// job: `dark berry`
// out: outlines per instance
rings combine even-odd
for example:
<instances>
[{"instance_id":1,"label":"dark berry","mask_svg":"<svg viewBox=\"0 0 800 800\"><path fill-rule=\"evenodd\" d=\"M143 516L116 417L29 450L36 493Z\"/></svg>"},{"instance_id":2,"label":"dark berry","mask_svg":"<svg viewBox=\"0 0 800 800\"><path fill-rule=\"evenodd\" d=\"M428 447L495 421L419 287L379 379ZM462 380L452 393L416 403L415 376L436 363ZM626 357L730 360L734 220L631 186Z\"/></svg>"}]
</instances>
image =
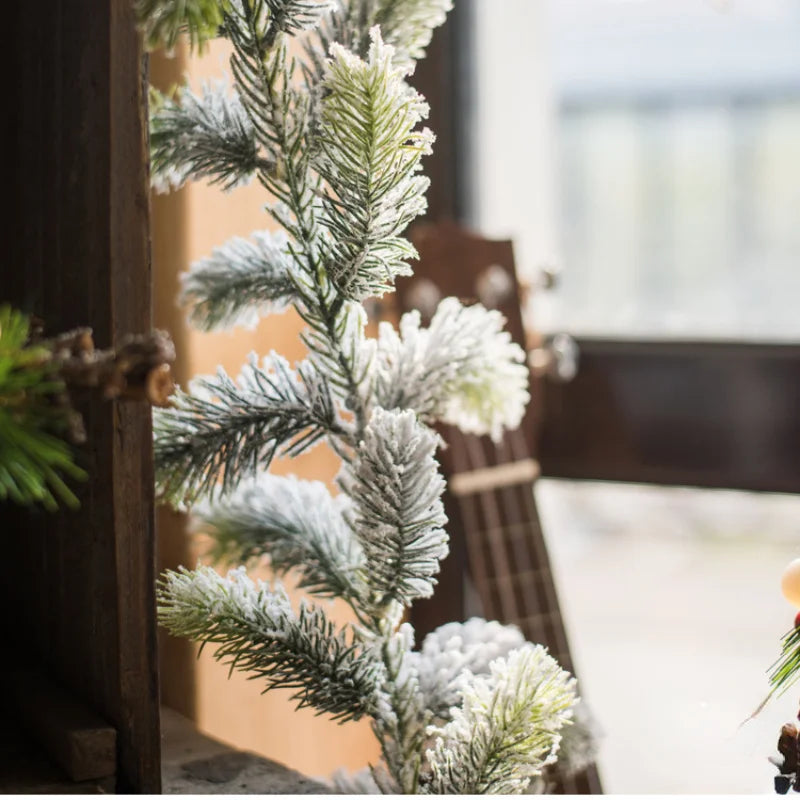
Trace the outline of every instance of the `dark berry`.
<instances>
[{"instance_id":1,"label":"dark berry","mask_svg":"<svg viewBox=\"0 0 800 800\"><path fill-rule=\"evenodd\" d=\"M791 780L789 776L779 775L774 777L775 792L779 794L787 794L791 786Z\"/></svg>"}]
</instances>

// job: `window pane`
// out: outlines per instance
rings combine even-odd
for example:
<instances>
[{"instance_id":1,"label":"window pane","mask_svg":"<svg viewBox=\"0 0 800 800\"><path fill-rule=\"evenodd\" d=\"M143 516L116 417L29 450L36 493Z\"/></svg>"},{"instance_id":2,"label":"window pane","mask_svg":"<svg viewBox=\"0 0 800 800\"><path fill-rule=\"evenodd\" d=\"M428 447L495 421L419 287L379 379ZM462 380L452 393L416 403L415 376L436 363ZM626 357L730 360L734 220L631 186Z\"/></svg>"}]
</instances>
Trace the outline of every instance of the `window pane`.
<instances>
[{"instance_id":1,"label":"window pane","mask_svg":"<svg viewBox=\"0 0 800 800\"><path fill-rule=\"evenodd\" d=\"M533 322L545 330L607 336L792 340L800 338L800 315L795 312L800 290L800 52L800 4L778 0L742 0L727 3L698 0L549 0L543 3L508 2L509 13L501 25L491 0L476 0L477 71L474 224L486 234L514 239L522 272L532 276L544 266L559 266L562 277L556 291L534 298ZM515 19L515 32L508 33L508 19Z\"/></svg>"},{"instance_id":2,"label":"window pane","mask_svg":"<svg viewBox=\"0 0 800 800\"><path fill-rule=\"evenodd\" d=\"M776 769L765 760L773 753L781 723L792 721L797 712L797 689L771 702L760 716L740 729L740 725L768 693L766 672L779 653L779 639L791 625L795 611L780 595L780 575L788 562L799 555L800 498L768 494L540 480L536 492L582 691L601 731L599 764L606 793L770 793Z\"/></svg>"}]
</instances>

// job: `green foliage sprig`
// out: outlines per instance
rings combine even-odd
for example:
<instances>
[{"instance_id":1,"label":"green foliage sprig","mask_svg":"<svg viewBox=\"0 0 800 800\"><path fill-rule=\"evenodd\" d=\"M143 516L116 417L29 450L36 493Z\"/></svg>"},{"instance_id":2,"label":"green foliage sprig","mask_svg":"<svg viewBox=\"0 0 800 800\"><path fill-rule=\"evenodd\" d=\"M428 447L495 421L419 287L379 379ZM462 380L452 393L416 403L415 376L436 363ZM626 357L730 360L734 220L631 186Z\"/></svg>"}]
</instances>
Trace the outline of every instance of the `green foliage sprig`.
<instances>
[{"instance_id":1,"label":"green foliage sprig","mask_svg":"<svg viewBox=\"0 0 800 800\"><path fill-rule=\"evenodd\" d=\"M800 679L800 627L795 626L782 637L781 644L781 656L771 667L769 678L772 689L771 694L776 692L782 694Z\"/></svg>"},{"instance_id":2,"label":"green foliage sprig","mask_svg":"<svg viewBox=\"0 0 800 800\"><path fill-rule=\"evenodd\" d=\"M223 11L227 3L216 0L135 0L134 8L141 25L147 46L152 49L164 47L170 50L175 47L181 35L186 34L193 49L202 49L207 41L216 36L223 19Z\"/></svg>"},{"instance_id":3,"label":"green foliage sprig","mask_svg":"<svg viewBox=\"0 0 800 800\"><path fill-rule=\"evenodd\" d=\"M74 463L71 447L64 439L71 427L70 408L64 404L65 386L58 373L58 365L49 349L43 345L33 345L28 342L30 329L29 318L7 305L0 308L0 500L9 499L24 505L40 504L48 510L56 510L60 502L71 508L78 507L78 500L64 479L83 480L87 474Z\"/></svg>"}]
</instances>

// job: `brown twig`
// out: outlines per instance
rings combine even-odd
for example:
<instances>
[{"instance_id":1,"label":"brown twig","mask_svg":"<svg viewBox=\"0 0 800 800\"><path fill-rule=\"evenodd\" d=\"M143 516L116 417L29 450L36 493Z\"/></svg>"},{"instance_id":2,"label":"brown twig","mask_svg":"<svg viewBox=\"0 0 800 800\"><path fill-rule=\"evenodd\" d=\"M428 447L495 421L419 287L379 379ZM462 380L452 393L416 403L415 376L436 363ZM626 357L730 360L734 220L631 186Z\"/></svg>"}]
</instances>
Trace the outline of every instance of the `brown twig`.
<instances>
[{"instance_id":1,"label":"brown twig","mask_svg":"<svg viewBox=\"0 0 800 800\"><path fill-rule=\"evenodd\" d=\"M67 385L72 388L82 387L99 388L105 397L126 400L143 400L157 406L165 406L174 388L169 365L175 360L174 347L168 335L158 330L150 334L130 336L117 349L95 350L90 329L78 329L47 342L60 364L59 371Z\"/></svg>"}]
</instances>

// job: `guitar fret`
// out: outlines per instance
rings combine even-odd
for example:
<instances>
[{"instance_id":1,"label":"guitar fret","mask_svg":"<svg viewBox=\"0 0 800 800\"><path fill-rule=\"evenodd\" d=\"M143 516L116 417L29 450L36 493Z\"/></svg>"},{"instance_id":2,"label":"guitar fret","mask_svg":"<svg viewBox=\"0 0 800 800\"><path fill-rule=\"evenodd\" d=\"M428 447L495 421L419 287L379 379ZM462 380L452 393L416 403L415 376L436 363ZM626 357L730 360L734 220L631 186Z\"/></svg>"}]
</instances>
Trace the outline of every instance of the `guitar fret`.
<instances>
[{"instance_id":1,"label":"guitar fret","mask_svg":"<svg viewBox=\"0 0 800 800\"><path fill-rule=\"evenodd\" d=\"M490 529L495 529L501 526L500 513L495 492L481 492L476 494L478 504ZM488 540L492 564L503 574L508 574L512 572L511 564L502 539L489 535ZM517 600L512 589L507 585L498 586L500 605L500 616L505 618L514 614L517 607ZM482 443L477 437L466 437L466 449L474 467L482 467L485 463Z\"/></svg>"},{"instance_id":2,"label":"guitar fret","mask_svg":"<svg viewBox=\"0 0 800 800\"><path fill-rule=\"evenodd\" d=\"M491 528L484 528L480 530L480 535L489 536L493 536L510 541L515 538L521 539L528 542L531 538L531 530L533 522L529 520L528 521L509 524Z\"/></svg>"},{"instance_id":3,"label":"guitar fret","mask_svg":"<svg viewBox=\"0 0 800 800\"><path fill-rule=\"evenodd\" d=\"M541 472L537 461L529 458L490 466L486 466L454 474L449 480L448 486L451 492L457 496L468 494L490 492L500 488L521 484L532 484Z\"/></svg>"},{"instance_id":4,"label":"guitar fret","mask_svg":"<svg viewBox=\"0 0 800 800\"><path fill-rule=\"evenodd\" d=\"M497 576L491 576L486 579L491 583L498 583L505 580L525 585L528 581L535 581L540 578L551 579L551 572L546 568L537 568L539 569L526 570L522 572L514 572L513 574L505 576L501 575Z\"/></svg>"}]
</instances>

